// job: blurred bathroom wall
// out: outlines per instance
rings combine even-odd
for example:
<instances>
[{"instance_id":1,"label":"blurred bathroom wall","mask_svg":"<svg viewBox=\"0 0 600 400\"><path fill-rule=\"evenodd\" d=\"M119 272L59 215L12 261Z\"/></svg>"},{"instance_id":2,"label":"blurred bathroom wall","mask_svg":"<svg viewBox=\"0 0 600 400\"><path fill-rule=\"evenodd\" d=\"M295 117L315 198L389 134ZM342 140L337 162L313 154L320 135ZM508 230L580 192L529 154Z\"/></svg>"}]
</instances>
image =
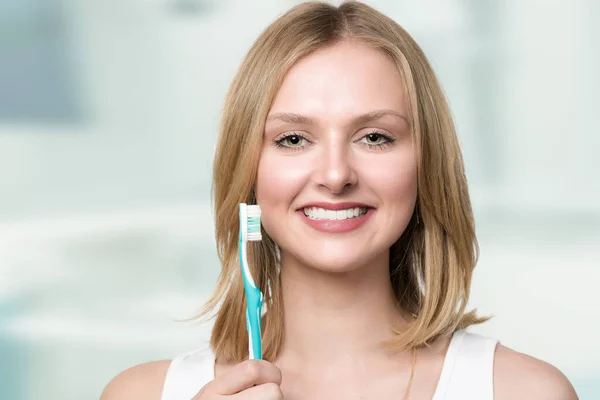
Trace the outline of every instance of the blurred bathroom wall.
<instances>
[{"instance_id":1,"label":"blurred bathroom wall","mask_svg":"<svg viewBox=\"0 0 600 400\"><path fill-rule=\"evenodd\" d=\"M0 398L19 400L40 398L66 400L97 399L106 383L123 368L149 360L168 358L206 344L210 326L176 322L196 314L220 272L213 239L210 193L211 166L220 111L227 87L248 47L266 25L298 0L5 0L0 3ZM600 294L600 156L600 113L596 111L600 64L600 3L591 0L423 1L382 0L369 2L401 23L424 48L448 95L463 148L481 247L481 258L474 277L471 305L495 318L473 331L496 337L506 345L555 364L571 379L582 399L600 398Z\"/></svg>"}]
</instances>

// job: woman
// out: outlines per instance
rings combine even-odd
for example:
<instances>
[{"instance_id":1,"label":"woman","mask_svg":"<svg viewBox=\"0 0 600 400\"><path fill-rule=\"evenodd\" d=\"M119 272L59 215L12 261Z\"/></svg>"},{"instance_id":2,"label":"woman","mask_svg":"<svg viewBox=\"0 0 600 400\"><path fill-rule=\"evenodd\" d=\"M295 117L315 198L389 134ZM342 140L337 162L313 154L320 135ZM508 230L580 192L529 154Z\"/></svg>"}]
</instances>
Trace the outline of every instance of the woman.
<instances>
[{"instance_id":1,"label":"woman","mask_svg":"<svg viewBox=\"0 0 600 400\"><path fill-rule=\"evenodd\" d=\"M240 68L227 97L214 167L216 237L223 269L216 290L203 315L217 309L210 347L172 360L143 364L121 373L105 389L103 400L132 399L196 400L227 399L393 399L430 400L577 399L569 381L553 366L499 345L495 340L463 331L469 326L486 320L466 311L472 273L477 257L477 243L462 158L446 101L424 54L408 34L392 20L364 4L349 1L337 7L321 3L303 3L281 17L258 38ZM264 360L248 360L244 292L237 259L238 203L260 204L264 231L262 242L253 243L253 275L266 297L267 311L263 319Z\"/></svg>"}]
</instances>

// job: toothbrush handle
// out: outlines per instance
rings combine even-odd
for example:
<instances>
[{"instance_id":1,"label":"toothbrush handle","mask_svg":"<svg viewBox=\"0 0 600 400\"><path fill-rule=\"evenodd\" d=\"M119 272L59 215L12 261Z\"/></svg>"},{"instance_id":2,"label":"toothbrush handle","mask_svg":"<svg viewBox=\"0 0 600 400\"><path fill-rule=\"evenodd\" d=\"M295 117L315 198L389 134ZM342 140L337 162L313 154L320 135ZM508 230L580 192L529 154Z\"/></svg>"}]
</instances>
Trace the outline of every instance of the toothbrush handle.
<instances>
[{"instance_id":1,"label":"toothbrush handle","mask_svg":"<svg viewBox=\"0 0 600 400\"><path fill-rule=\"evenodd\" d=\"M262 359L261 332L261 314L262 310L263 296L259 289L252 287L246 287L246 293L247 307L246 314L247 328L249 339L249 347L250 359Z\"/></svg>"}]
</instances>

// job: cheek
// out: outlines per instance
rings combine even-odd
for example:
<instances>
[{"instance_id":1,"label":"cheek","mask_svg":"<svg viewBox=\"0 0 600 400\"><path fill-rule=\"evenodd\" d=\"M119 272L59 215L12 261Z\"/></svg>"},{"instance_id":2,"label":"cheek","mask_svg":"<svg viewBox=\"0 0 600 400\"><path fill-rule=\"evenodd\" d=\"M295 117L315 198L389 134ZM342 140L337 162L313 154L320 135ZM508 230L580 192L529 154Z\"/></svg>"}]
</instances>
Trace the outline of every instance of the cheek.
<instances>
[{"instance_id":1,"label":"cheek","mask_svg":"<svg viewBox=\"0 0 600 400\"><path fill-rule=\"evenodd\" d=\"M366 180L386 207L394 210L401 215L401 218L412 215L417 196L417 167L415 157L410 154L404 154L386 160L382 159L373 159L368 170L363 171Z\"/></svg>"},{"instance_id":2,"label":"cheek","mask_svg":"<svg viewBox=\"0 0 600 400\"><path fill-rule=\"evenodd\" d=\"M285 235L285 229L282 222L287 220L288 216L295 211L291 206L296 197L306 184L311 170L302 159L302 157L287 157L283 155L265 151L260 159L257 172L256 193L257 202L261 207L262 214L261 221L265 232L279 244Z\"/></svg>"},{"instance_id":3,"label":"cheek","mask_svg":"<svg viewBox=\"0 0 600 400\"><path fill-rule=\"evenodd\" d=\"M417 170L416 159L411 156L406 157L398 157L393 162L387 163L386 168L378 168L379 172L372 171L368 181L375 182L372 190L376 191L382 206L382 213L378 215L379 226L384 228L379 232L387 238L385 242L387 247L391 246L402 235L409 223L414 211L417 199L418 188L417 187Z\"/></svg>"},{"instance_id":4,"label":"cheek","mask_svg":"<svg viewBox=\"0 0 600 400\"><path fill-rule=\"evenodd\" d=\"M257 176L256 191L257 200L263 210L263 214L267 217L271 212L281 212L284 206L286 211L295 197L303 188L309 175L309 169L302 157L287 157L284 155L278 155L266 150L261 157L258 168Z\"/></svg>"}]
</instances>

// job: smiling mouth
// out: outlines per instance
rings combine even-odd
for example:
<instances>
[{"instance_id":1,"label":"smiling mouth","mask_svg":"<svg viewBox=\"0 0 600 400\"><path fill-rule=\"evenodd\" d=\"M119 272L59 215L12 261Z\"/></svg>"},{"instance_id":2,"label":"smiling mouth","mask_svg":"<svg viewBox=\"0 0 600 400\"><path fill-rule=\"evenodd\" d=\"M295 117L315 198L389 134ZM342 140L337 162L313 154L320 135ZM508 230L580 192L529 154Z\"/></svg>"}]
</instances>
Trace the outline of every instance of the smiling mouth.
<instances>
[{"instance_id":1,"label":"smiling mouth","mask_svg":"<svg viewBox=\"0 0 600 400\"><path fill-rule=\"evenodd\" d=\"M339 210L330 210L318 207L305 207L302 211L306 217L312 220L326 220L333 221L351 219L358 218L366 214L369 208L365 207L356 207Z\"/></svg>"}]
</instances>

